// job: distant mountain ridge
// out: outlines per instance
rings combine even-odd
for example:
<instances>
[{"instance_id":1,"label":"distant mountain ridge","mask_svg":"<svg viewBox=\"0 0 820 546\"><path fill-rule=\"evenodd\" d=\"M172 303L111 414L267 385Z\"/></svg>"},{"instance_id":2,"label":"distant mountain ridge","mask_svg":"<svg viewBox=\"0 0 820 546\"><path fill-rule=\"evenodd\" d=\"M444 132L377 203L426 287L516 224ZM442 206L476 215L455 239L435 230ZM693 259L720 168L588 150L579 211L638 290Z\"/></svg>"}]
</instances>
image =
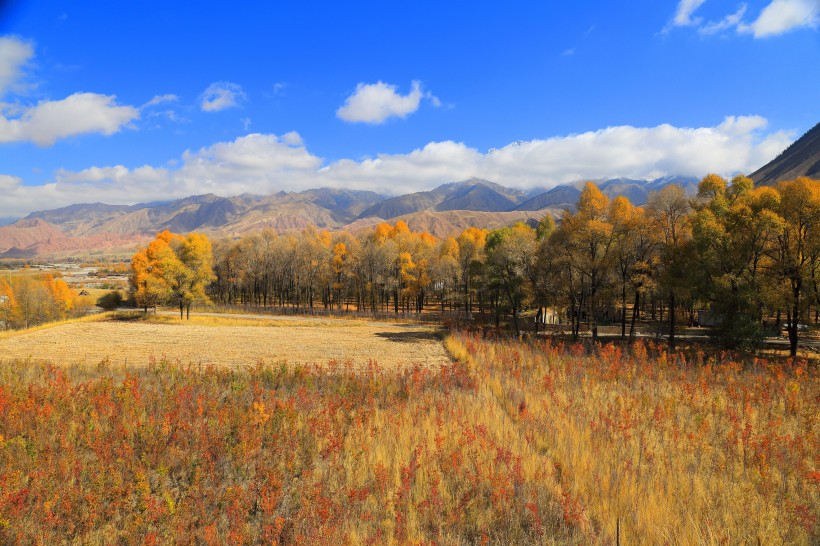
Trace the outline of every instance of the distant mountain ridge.
<instances>
[{"instance_id":1,"label":"distant mountain ridge","mask_svg":"<svg viewBox=\"0 0 820 546\"><path fill-rule=\"evenodd\" d=\"M296 192L281 192L264 196L247 194L234 197L222 197L212 194L197 195L167 202L130 205L110 205L99 203L86 203L32 213L24 219L0 228L0 257L25 257L48 253L90 249L97 245L107 248L132 244L165 229L180 233L200 231L215 237L236 237L256 230L271 229L281 232L300 230L313 226L321 229L354 231L384 221L405 220L414 230L425 230L437 236L451 235L471 225L492 228L511 224L519 220L534 222L548 214L559 218L562 209L574 209L583 182L558 186L548 190L541 188L526 190L511 188L483 179L472 178L463 181L444 184L432 190L393 197L388 197L374 192L333 188L322 188ZM697 183L695 178L670 177L649 181L620 178L595 181L608 197L624 195L637 205L644 204L650 191L676 181L693 194Z\"/></svg>"},{"instance_id":2,"label":"distant mountain ridge","mask_svg":"<svg viewBox=\"0 0 820 546\"><path fill-rule=\"evenodd\" d=\"M772 185L784 180L791 180L801 176L806 176L810 178L820 179L820 123L818 123L771 161L750 175L751 179L758 185Z\"/></svg>"}]
</instances>

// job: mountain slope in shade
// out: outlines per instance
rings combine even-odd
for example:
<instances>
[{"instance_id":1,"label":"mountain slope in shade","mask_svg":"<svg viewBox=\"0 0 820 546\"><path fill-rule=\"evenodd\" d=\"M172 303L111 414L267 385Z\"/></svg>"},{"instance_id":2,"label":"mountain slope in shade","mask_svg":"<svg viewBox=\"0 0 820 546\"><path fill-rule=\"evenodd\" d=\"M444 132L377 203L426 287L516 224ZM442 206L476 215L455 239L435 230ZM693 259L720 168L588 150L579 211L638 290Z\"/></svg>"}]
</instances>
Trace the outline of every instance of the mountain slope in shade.
<instances>
[{"instance_id":1,"label":"mountain slope in shade","mask_svg":"<svg viewBox=\"0 0 820 546\"><path fill-rule=\"evenodd\" d=\"M458 192L435 207L436 211L466 210L490 212L501 212L513 210L518 203L488 186L480 183Z\"/></svg>"},{"instance_id":2,"label":"mountain slope in shade","mask_svg":"<svg viewBox=\"0 0 820 546\"><path fill-rule=\"evenodd\" d=\"M384 219L390 219L427 210L445 211L450 210L475 210L489 212L503 212L512 210L526 199L528 194L524 191L507 188L498 184L477 178L473 178L460 182L445 184L429 191L408 194L387 199L368 208L361 213L358 218L377 217Z\"/></svg>"},{"instance_id":3,"label":"mountain slope in shade","mask_svg":"<svg viewBox=\"0 0 820 546\"><path fill-rule=\"evenodd\" d=\"M627 197L633 205L640 206L645 205L650 193L670 184L677 184L683 187L686 192L693 195L697 192L698 179L691 177L665 177L649 181L624 178L619 178L595 181L602 193L611 199L621 195ZM537 195L520 204L515 210L538 210L548 207L566 208L573 211L586 181L571 184L559 185L543 193Z\"/></svg>"},{"instance_id":4,"label":"mountain slope in shade","mask_svg":"<svg viewBox=\"0 0 820 546\"><path fill-rule=\"evenodd\" d=\"M791 180L801 176L806 176L810 178L820 179L820 122L801 137L774 159L750 175L751 179L758 185L772 185L784 180Z\"/></svg>"},{"instance_id":5,"label":"mountain slope in shade","mask_svg":"<svg viewBox=\"0 0 820 546\"><path fill-rule=\"evenodd\" d=\"M561 185L541 194L534 196L517 207L517 210L526 211L539 210L546 207L574 206L578 199L581 193L579 189L570 185Z\"/></svg>"}]
</instances>

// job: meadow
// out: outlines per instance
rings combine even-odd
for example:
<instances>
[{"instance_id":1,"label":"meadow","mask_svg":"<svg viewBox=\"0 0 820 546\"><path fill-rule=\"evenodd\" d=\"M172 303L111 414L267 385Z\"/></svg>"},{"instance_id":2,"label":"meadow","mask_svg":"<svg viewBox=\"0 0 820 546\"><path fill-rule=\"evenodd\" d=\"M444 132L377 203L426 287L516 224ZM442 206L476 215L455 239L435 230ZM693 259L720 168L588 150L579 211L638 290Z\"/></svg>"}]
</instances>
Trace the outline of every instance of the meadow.
<instances>
[{"instance_id":1,"label":"meadow","mask_svg":"<svg viewBox=\"0 0 820 546\"><path fill-rule=\"evenodd\" d=\"M377 353L364 364L328 359L313 363L250 361L245 365L186 364L161 357L119 364L109 360L61 365L19 359L3 361L0 372L0 542L30 544L616 544L814 544L820 540L820 374L814 363L765 360L691 350L670 354L662 347L639 343L629 347L493 339L466 332L452 332L440 343L450 356L440 364L384 365ZM419 337L397 343L410 362ZM303 326L257 326L246 329L291 332ZM232 328L212 323L168 328ZM337 329L315 324L315 338ZM118 328L164 325L112 322Z\"/></svg>"},{"instance_id":2,"label":"meadow","mask_svg":"<svg viewBox=\"0 0 820 546\"><path fill-rule=\"evenodd\" d=\"M7 358L45 360L65 364L96 364L104 359L114 365L145 365L152 361L163 360L181 365L212 365L242 368L259 363L325 364L331 359L360 368L366 366L371 358L377 358L381 365L390 368L415 365L438 366L449 361L434 328L409 324L337 319L329 320L306 317L248 318L225 316L195 316L187 321L180 321L172 315L144 315L140 312L110 314L41 327L33 330L0 334L0 354Z\"/></svg>"}]
</instances>

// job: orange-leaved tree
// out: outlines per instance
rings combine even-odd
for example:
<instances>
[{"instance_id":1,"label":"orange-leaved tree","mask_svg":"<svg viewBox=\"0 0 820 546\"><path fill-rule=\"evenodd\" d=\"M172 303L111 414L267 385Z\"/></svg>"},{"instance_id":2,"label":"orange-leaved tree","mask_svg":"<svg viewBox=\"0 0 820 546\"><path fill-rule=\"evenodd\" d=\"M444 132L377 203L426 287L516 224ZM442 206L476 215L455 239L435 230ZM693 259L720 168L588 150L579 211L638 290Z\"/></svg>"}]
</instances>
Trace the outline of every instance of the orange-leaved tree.
<instances>
[{"instance_id":1,"label":"orange-leaved tree","mask_svg":"<svg viewBox=\"0 0 820 546\"><path fill-rule=\"evenodd\" d=\"M172 233L166 230L158 234L155 240L132 256L131 290L138 305L146 309L162 303L171 303L179 306L180 318L190 314L191 303L209 301L206 291L206 286L214 280L212 247L207 235L192 233L184 237Z\"/></svg>"},{"instance_id":2,"label":"orange-leaved tree","mask_svg":"<svg viewBox=\"0 0 820 546\"><path fill-rule=\"evenodd\" d=\"M180 318L182 318L182 309L185 305L186 314L189 318L191 304L196 302L205 303L210 302L205 289L215 278L213 270L213 259L212 246L206 235L197 233L191 233L180 242L175 250L184 271L184 283L180 287L178 294L180 309Z\"/></svg>"},{"instance_id":3,"label":"orange-leaved tree","mask_svg":"<svg viewBox=\"0 0 820 546\"><path fill-rule=\"evenodd\" d=\"M131 274L129 278L130 290L138 306L143 307L146 313L149 307L155 308L169 299L169 289L165 276L165 267L174 254L169 245L170 238L164 234L171 235L167 231L157 235L156 239L132 256L131 267Z\"/></svg>"}]
</instances>

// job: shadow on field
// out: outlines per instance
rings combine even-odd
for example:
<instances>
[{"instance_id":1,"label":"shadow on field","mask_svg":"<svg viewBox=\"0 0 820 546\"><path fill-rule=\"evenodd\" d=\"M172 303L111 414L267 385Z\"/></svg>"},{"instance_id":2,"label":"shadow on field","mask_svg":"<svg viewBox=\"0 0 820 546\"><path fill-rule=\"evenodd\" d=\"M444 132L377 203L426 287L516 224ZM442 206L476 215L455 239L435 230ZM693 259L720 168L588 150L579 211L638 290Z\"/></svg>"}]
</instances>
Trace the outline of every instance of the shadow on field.
<instances>
[{"instance_id":1,"label":"shadow on field","mask_svg":"<svg viewBox=\"0 0 820 546\"><path fill-rule=\"evenodd\" d=\"M400 343L416 343L420 341L428 341L435 340L435 336L428 332L417 332L410 331L406 332L377 332L375 335L389 341Z\"/></svg>"},{"instance_id":2,"label":"shadow on field","mask_svg":"<svg viewBox=\"0 0 820 546\"><path fill-rule=\"evenodd\" d=\"M143 321L150 317L141 311L129 312L131 311L124 312L120 311L113 314L109 317L109 320L119 322L126 322Z\"/></svg>"}]
</instances>

